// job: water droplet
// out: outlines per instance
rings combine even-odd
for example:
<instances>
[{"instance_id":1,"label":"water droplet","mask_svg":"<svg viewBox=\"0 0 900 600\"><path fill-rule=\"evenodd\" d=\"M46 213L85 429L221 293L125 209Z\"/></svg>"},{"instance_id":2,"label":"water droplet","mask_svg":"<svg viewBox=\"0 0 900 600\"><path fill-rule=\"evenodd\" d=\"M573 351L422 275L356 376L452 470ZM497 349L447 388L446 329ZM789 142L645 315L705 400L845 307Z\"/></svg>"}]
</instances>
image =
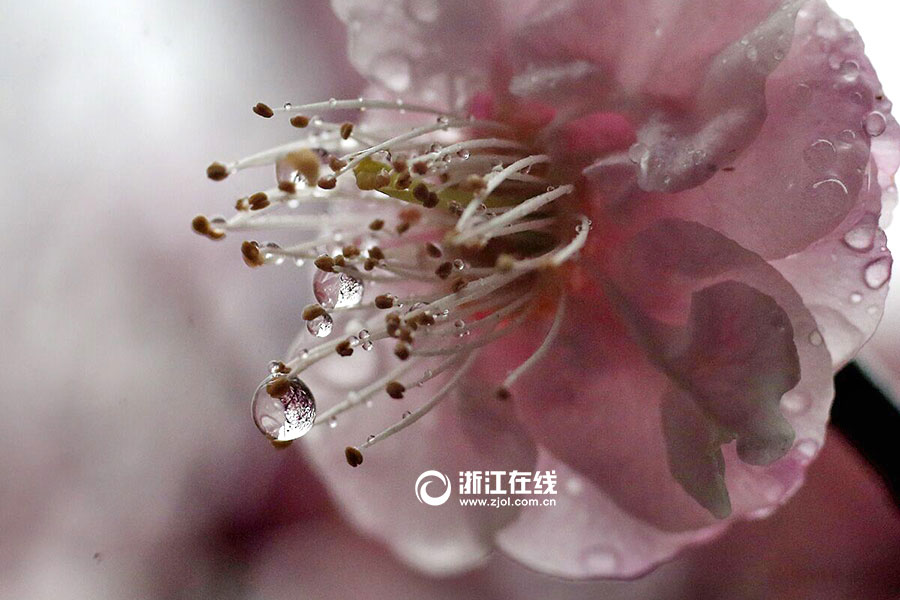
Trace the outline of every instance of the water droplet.
<instances>
[{"instance_id":1,"label":"water droplet","mask_svg":"<svg viewBox=\"0 0 900 600\"><path fill-rule=\"evenodd\" d=\"M370 332L366 329L361 329L358 334L357 336L360 340L364 341L368 340L370 336Z\"/></svg>"},{"instance_id":2,"label":"water droplet","mask_svg":"<svg viewBox=\"0 0 900 600\"><path fill-rule=\"evenodd\" d=\"M840 71L841 77L848 82L853 82L858 78L860 71L859 64L853 60L846 60L841 64Z\"/></svg>"},{"instance_id":3,"label":"water droplet","mask_svg":"<svg viewBox=\"0 0 900 600\"><path fill-rule=\"evenodd\" d=\"M454 327L458 328L456 329L461 329L465 327L466 325L465 321L461 319L459 319L454 322Z\"/></svg>"},{"instance_id":4,"label":"water droplet","mask_svg":"<svg viewBox=\"0 0 900 600\"><path fill-rule=\"evenodd\" d=\"M836 159L836 153L834 145L828 140L824 139L819 139L808 147L803 154L804 160L810 168L817 172L823 172L830 168L834 163Z\"/></svg>"},{"instance_id":5,"label":"water droplet","mask_svg":"<svg viewBox=\"0 0 900 600\"><path fill-rule=\"evenodd\" d=\"M309 357L309 353L308 349L305 348L300 351L298 355L301 360L305 360Z\"/></svg>"},{"instance_id":6,"label":"water droplet","mask_svg":"<svg viewBox=\"0 0 900 600\"><path fill-rule=\"evenodd\" d=\"M862 294L861 294L857 292L852 292L849 298L849 301L853 304L859 304L862 300Z\"/></svg>"},{"instance_id":7,"label":"water droplet","mask_svg":"<svg viewBox=\"0 0 900 600\"><path fill-rule=\"evenodd\" d=\"M329 428L334 429L336 428L337 424L337 418L336 416L332 416L329 420L328 424Z\"/></svg>"},{"instance_id":8,"label":"water droplet","mask_svg":"<svg viewBox=\"0 0 900 600\"><path fill-rule=\"evenodd\" d=\"M809 187L805 194L810 200L828 206L841 206L846 202L849 195L849 192L845 184L840 179L830 178L818 182Z\"/></svg>"},{"instance_id":9,"label":"water droplet","mask_svg":"<svg viewBox=\"0 0 900 600\"><path fill-rule=\"evenodd\" d=\"M814 346L821 346L824 341L822 336L820 332L815 330L809 334L808 339L810 343Z\"/></svg>"},{"instance_id":10,"label":"water droplet","mask_svg":"<svg viewBox=\"0 0 900 600\"><path fill-rule=\"evenodd\" d=\"M404 411L401 417L403 419L407 418L408 417L412 414L411 411L407 410L408 411Z\"/></svg>"},{"instance_id":11,"label":"water droplet","mask_svg":"<svg viewBox=\"0 0 900 600\"><path fill-rule=\"evenodd\" d=\"M803 464L807 464L816 454L820 448L820 444L816 440L810 439L804 439L798 441L796 444L795 449L798 460Z\"/></svg>"},{"instance_id":12,"label":"water droplet","mask_svg":"<svg viewBox=\"0 0 900 600\"><path fill-rule=\"evenodd\" d=\"M468 159L470 155L470 151L467 149L463 148L457 152L457 156L461 159L463 160L467 160Z\"/></svg>"},{"instance_id":13,"label":"water droplet","mask_svg":"<svg viewBox=\"0 0 900 600\"><path fill-rule=\"evenodd\" d=\"M848 144L852 144L856 138L856 133L849 129L845 129L840 132L838 136L840 140Z\"/></svg>"},{"instance_id":14,"label":"water droplet","mask_svg":"<svg viewBox=\"0 0 900 600\"><path fill-rule=\"evenodd\" d=\"M828 56L828 63L831 69L836 71L840 70L841 66L843 63L843 58L839 54L835 53Z\"/></svg>"},{"instance_id":15,"label":"water droplet","mask_svg":"<svg viewBox=\"0 0 900 600\"><path fill-rule=\"evenodd\" d=\"M354 307L362 301L364 290L364 283L345 273L333 273L317 270L313 279L313 290L316 300L326 309Z\"/></svg>"},{"instance_id":16,"label":"water droplet","mask_svg":"<svg viewBox=\"0 0 900 600\"><path fill-rule=\"evenodd\" d=\"M437 117L436 122L439 124L446 125L449 123L449 119L450 118L445 115L441 115Z\"/></svg>"},{"instance_id":17,"label":"water droplet","mask_svg":"<svg viewBox=\"0 0 900 600\"><path fill-rule=\"evenodd\" d=\"M371 443L376 437L374 434L370 434L367 438L367 442Z\"/></svg>"},{"instance_id":18,"label":"water droplet","mask_svg":"<svg viewBox=\"0 0 900 600\"><path fill-rule=\"evenodd\" d=\"M292 108L292 104L289 102L285 102L283 105L283 109L285 110L289 110Z\"/></svg>"},{"instance_id":19,"label":"water droplet","mask_svg":"<svg viewBox=\"0 0 900 600\"><path fill-rule=\"evenodd\" d=\"M334 107L337 105L337 101L336 98L331 97L328 101L329 106L333 108Z\"/></svg>"},{"instance_id":20,"label":"water droplet","mask_svg":"<svg viewBox=\"0 0 900 600\"><path fill-rule=\"evenodd\" d=\"M408 0L407 5L409 14L415 19L421 22L432 23L436 21L440 12L440 8L438 0Z\"/></svg>"},{"instance_id":21,"label":"water droplet","mask_svg":"<svg viewBox=\"0 0 900 600\"><path fill-rule=\"evenodd\" d=\"M362 350L367 351L371 351L373 347L373 343L372 342L367 340L367 341L363 342L361 345Z\"/></svg>"},{"instance_id":22,"label":"water droplet","mask_svg":"<svg viewBox=\"0 0 900 600\"><path fill-rule=\"evenodd\" d=\"M271 397L266 389L267 384L276 379L277 375L269 375L257 388L251 404L251 413L257 428L269 439L283 442L295 440L308 432L313 426L316 415L315 400L309 388L297 377L290 378L287 390L281 398Z\"/></svg>"},{"instance_id":23,"label":"water droplet","mask_svg":"<svg viewBox=\"0 0 900 600\"><path fill-rule=\"evenodd\" d=\"M811 398L805 394L794 392L789 392L783 396L781 403L782 408L787 412L791 414L798 415L806 412L811 407Z\"/></svg>"},{"instance_id":24,"label":"water droplet","mask_svg":"<svg viewBox=\"0 0 900 600\"><path fill-rule=\"evenodd\" d=\"M758 52L755 46L748 46L746 50L746 56L749 61L754 62L758 59Z\"/></svg>"},{"instance_id":25,"label":"water droplet","mask_svg":"<svg viewBox=\"0 0 900 600\"><path fill-rule=\"evenodd\" d=\"M371 408L374 404L374 402L371 398L367 398L364 404L367 408Z\"/></svg>"},{"instance_id":26,"label":"water droplet","mask_svg":"<svg viewBox=\"0 0 900 600\"><path fill-rule=\"evenodd\" d=\"M580 562L583 568L591 575L607 575L615 573L619 565L620 559L615 550L607 546L599 545L587 548L583 551L580 558Z\"/></svg>"},{"instance_id":27,"label":"water droplet","mask_svg":"<svg viewBox=\"0 0 900 600\"><path fill-rule=\"evenodd\" d=\"M779 62L783 60L785 58L785 54L784 51L780 50L775 50L773 54L774 60Z\"/></svg>"},{"instance_id":28,"label":"water droplet","mask_svg":"<svg viewBox=\"0 0 900 600\"><path fill-rule=\"evenodd\" d=\"M317 337L326 337L331 334L333 327L333 318L327 313L326 313L308 321L307 322L307 329L309 333Z\"/></svg>"},{"instance_id":29,"label":"water droplet","mask_svg":"<svg viewBox=\"0 0 900 600\"><path fill-rule=\"evenodd\" d=\"M865 116L864 123L864 127L869 136L874 137L879 136L885 132L887 125L886 117L880 111L872 111Z\"/></svg>"},{"instance_id":30,"label":"water droplet","mask_svg":"<svg viewBox=\"0 0 900 600\"><path fill-rule=\"evenodd\" d=\"M864 280L867 286L873 290L878 289L885 285L890 278L892 267L892 259L887 256L877 259L867 264L864 271Z\"/></svg>"},{"instance_id":31,"label":"water droplet","mask_svg":"<svg viewBox=\"0 0 900 600\"><path fill-rule=\"evenodd\" d=\"M465 269L465 262L461 259L457 258L452 261L452 263L453 267L457 270L461 270Z\"/></svg>"},{"instance_id":32,"label":"water droplet","mask_svg":"<svg viewBox=\"0 0 900 600\"><path fill-rule=\"evenodd\" d=\"M209 219L209 223L214 226L221 226L225 225L227 221L226 221L225 217L221 216L214 216Z\"/></svg>"},{"instance_id":33,"label":"water droplet","mask_svg":"<svg viewBox=\"0 0 900 600\"><path fill-rule=\"evenodd\" d=\"M866 252L872 249L876 233L875 227L870 225L858 225L846 233L843 238L844 244L854 251L862 252Z\"/></svg>"},{"instance_id":34,"label":"water droplet","mask_svg":"<svg viewBox=\"0 0 900 600\"><path fill-rule=\"evenodd\" d=\"M270 374L280 373L281 368L283 364L282 361L274 360L269 362L268 366L268 370Z\"/></svg>"},{"instance_id":35,"label":"water droplet","mask_svg":"<svg viewBox=\"0 0 900 600\"><path fill-rule=\"evenodd\" d=\"M873 316L878 314L879 312L879 307L876 305L872 305L867 308L866 313Z\"/></svg>"}]
</instances>

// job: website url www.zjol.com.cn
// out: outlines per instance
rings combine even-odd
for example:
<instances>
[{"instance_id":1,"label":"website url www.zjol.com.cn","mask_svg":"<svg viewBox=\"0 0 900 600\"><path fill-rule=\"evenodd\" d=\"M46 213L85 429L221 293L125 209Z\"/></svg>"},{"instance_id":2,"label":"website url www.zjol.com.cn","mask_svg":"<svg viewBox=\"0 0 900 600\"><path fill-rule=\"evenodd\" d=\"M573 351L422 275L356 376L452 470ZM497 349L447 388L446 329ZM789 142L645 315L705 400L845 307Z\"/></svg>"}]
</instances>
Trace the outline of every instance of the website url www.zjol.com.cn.
<instances>
[{"instance_id":1,"label":"website url www.zjol.com.cn","mask_svg":"<svg viewBox=\"0 0 900 600\"><path fill-rule=\"evenodd\" d=\"M457 490L457 502L462 506L499 508L504 507L539 507L556 506L557 478L555 470L545 471L491 471L460 471ZM415 485L415 495L419 502L431 506L440 506L448 502L453 492L450 478L442 472L435 470L429 470L422 473L418 478Z\"/></svg>"}]
</instances>

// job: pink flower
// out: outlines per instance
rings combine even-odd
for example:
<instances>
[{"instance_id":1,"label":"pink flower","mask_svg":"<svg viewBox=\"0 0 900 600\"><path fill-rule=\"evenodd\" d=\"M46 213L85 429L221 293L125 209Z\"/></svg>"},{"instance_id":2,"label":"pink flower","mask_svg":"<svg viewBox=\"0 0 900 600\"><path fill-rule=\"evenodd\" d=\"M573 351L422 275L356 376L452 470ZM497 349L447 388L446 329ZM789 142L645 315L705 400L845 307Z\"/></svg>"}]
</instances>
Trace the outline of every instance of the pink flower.
<instances>
[{"instance_id":1,"label":"pink flower","mask_svg":"<svg viewBox=\"0 0 900 600\"><path fill-rule=\"evenodd\" d=\"M276 185L238 200L235 217L194 220L194 230L217 240L232 231L309 231L282 245L247 240L241 248L248 266L315 261L315 303L301 310L308 329L255 393L256 424L274 443L286 444L312 430L305 448L350 520L412 564L432 573L453 573L476 566L495 546L536 570L571 578L636 576L690 545L714 538L734 519L766 517L794 493L823 441L835 369L849 361L879 321L892 264L878 223L885 194L898 163L898 128L853 27L818 1L463 1L410 0L379 3L333 0L336 13L349 27L351 61L373 83L365 99L253 110L265 118L284 114L307 134L296 142L207 170L214 180L251 166L275 165ZM416 501L412 483L427 469L452 475L462 471L555 471L559 484L556 506L473 510L453 502L435 508ZM366 110L357 124L330 118L330 113Z\"/></svg>"}]
</instances>

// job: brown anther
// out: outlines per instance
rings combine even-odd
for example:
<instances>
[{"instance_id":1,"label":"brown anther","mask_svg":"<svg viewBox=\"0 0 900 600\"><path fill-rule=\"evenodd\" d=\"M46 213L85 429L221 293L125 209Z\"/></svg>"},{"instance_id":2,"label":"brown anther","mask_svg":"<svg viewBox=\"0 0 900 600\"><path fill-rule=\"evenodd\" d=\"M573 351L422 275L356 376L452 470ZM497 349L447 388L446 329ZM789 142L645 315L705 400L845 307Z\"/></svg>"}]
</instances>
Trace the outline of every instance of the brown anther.
<instances>
[{"instance_id":1,"label":"brown anther","mask_svg":"<svg viewBox=\"0 0 900 600\"><path fill-rule=\"evenodd\" d=\"M289 153L284 158L305 180L307 184L312 185L318 180L321 163L320 155L308 148L303 148Z\"/></svg>"},{"instance_id":2,"label":"brown anther","mask_svg":"<svg viewBox=\"0 0 900 600\"><path fill-rule=\"evenodd\" d=\"M450 180L450 176L448 172L444 172L440 174L438 178L441 183L446 183Z\"/></svg>"},{"instance_id":3,"label":"brown anther","mask_svg":"<svg viewBox=\"0 0 900 600\"><path fill-rule=\"evenodd\" d=\"M386 383L385 390L390 397L396 399L402 399L406 390L405 386L404 386L399 382L395 380Z\"/></svg>"},{"instance_id":4,"label":"brown anther","mask_svg":"<svg viewBox=\"0 0 900 600\"><path fill-rule=\"evenodd\" d=\"M495 394L497 399L502 400L508 400L511 398L511 394L509 390L505 387L501 386L496 390Z\"/></svg>"},{"instance_id":5,"label":"brown anther","mask_svg":"<svg viewBox=\"0 0 900 600\"><path fill-rule=\"evenodd\" d=\"M399 218L403 221L413 224L419 221L422 216L422 212L416 208L408 208L403 210L399 214Z\"/></svg>"},{"instance_id":6,"label":"brown anther","mask_svg":"<svg viewBox=\"0 0 900 600\"><path fill-rule=\"evenodd\" d=\"M411 340L412 332L418 329L418 321L415 317L411 319L404 320L405 327L407 332ZM404 331L401 331L401 340L404 336Z\"/></svg>"},{"instance_id":7,"label":"brown anther","mask_svg":"<svg viewBox=\"0 0 900 600\"><path fill-rule=\"evenodd\" d=\"M321 305L317 304L311 304L304 307L304 308L301 314L302 318L306 321L310 321L328 313Z\"/></svg>"},{"instance_id":8,"label":"brown anther","mask_svg":"<svg viewBox=\"0 0 900 600\"><path fill-rule=\"evenodd\" d=\"M377 260L385 260L385 255L382 249L378 246L373 246L368 249L368 254L370 258Z\"/></svg>"},{"instance_id":9,"label":"brown anther","mask_svg":"<svg viewBox=\"0 0 900 600\"><path fill-rule=\"evenodd\" d=\"M210 224L208 219L203 215L197 215L192 221L191 225L194 232L201 235L208 235L210 231Z\"/></svg>"},{"instance_id":10,"label":"brown anther","mask_svg":"<svg viewBox=\"0 0 900 600\"><path fill-rule=\"evenodd\" d=\"M425 243L425 251L430 257L435 258L440 258L443 253L439 246L438 246L432 242Z\"/></svg>"},{"instance_id":11,"label":"brown anther","mask_svg":"<svg viewBox=\"0 0 900 600\"><path fill-rule=\"evenodd\" d=\"M248 202L251 210L255 211L260 210L271 205L266 194L262 192L258 192L248 197Z\"/></svg>"},{"instance_id":12,"label":"brown anther","mask_svg":"<svg viewBox=\"0 0 900 600\"><path fill-rule=\"evenodd\" d=\"M371 258L366 258L363 264L364 270L368 271L372 271L375 267L377 265L377 261Z\"/></svg>"},{"instance_id":13,"label":"brown anther","mask_svg":"<svg viewBox=\"0 0 900 600\"><path fill-rule=\"evenodd\" d=\"M495 262L495 268L502 272L508 272L512 270L515 264L515 260L513 256L505 253L501 253L497 258Z\"/></svg>"},{"instance_id":14,"label":"brown anther","mask_svg":"<svg viewBox=\"0 0 900 600\"><path fill-rule=\"evenodd\" d=\"M333 171L337 171L347 166L347 162L333 155L329 160L329 166Z\"/></svg>"},{"instance_id":15,"label":"brown anther","mask_svg":"<svg viewBox=\"0 0 900 600\"><path fill-rule=\"evenodd\" d=\"M343 340L337 345L335 349L338 355L343 357L347 357L352 355L354 351L349 340Z\"/></svg>"},{"instance_id":16,"label":"brown anther","mask_svg":"<svg viewBox=\"0 0 900 600\"><path fill-rule=\"evenodd\" d=\"M273 366L274 371L279 373L286 374L290 372L290 370L282 361L276 361Z\"/></svg>"},{"instance_id":17,"label":"brown anther","mask_svg":"<svg viewBox=\"0 0 900 600\"><path fill-rule=\"evenodd\" d=\"M342 139L347 140L351 135L353 131L353 124L348 122L344 122L340 127L340 135Z\"/></svg>"},{"instance_id":18,"label":"brown anther","mask_svg":"<svg viewBox=\"0 0 900 600\"><path fill-rule=\"evenodd\" d=\"M451 262L444 262L437 267L434 272L440 279L447 279L453 271L453 266Z\"/></svg>"},{"instance_id":19,"label":"brown anther","mask_svg":"<svg viewBox=\"0 0 900 600\"><path fill-rule=\"evenodd\" d=\"M468 283L465 279L459 278L454 281L451 288L454 293L457 293L466 287Z\"/></svg>"},{"instance_id":20,"label":"brown anther","mask_svg":"<svg viewBox=\"0 0 900 600\"><path fill-rule=\"evenodd\" d=\"M388 322L386 325L386 332L388 336L396 338L399 337L400 327L398 324Z\"/></svg>"},{"instance_id":21,"label":"brown anther","mask_svg":"<svg viewBox=\"0 0 900 600\"><path fill-rule=\"evenodd\" d=\"M235 203L235 210L240 211L245 211L249 210L249 206L246 201L246 198L239 198Z\"/></svg>"},{"instance_id":22,"label":"brown anther","mask_svg":"<svg viewBox=\"0 0 900 600\"><path fill-rule=\"evenodd\" d=\"M433 191L429 192L427 200L423 201L423 206L430 209L436 207L439 203L440 200L438 194Z\"/></svg>"},{"instance_id":23,"label":"brown anther","mask_svg":"<svg viewBox=\"0 0 900 600\"><path fill-rule=\"evenodd\" d=\"M208 178L214 181L220 181L224 179L228 176L229 172L226 166L218 162L214 162L207 167L206 172Z\"/></svg>"},{"instance_id":24,"label":"brown anther","mask_svg":"<svg viewBox=\"0 0 900 600\"><path fill-rule=\"evenodd\" d=\"M418 316L418 323L421 325L426 326L435 325L435 320L432 314L427 311L425 311Z\"/></svg>"},{"instance_id":25,"label":"brown anther","mask_svg":"<svg viewBox=\"0 0 900 600\"><path fill-rule=\"evenodd\" d=\"M346 265L346 260L344 255L343 254L339 254L334 257L334 265L337 267L345 267Z\"/></svg>"},{"instance_id":26,"label":"brown anther","mask_svg":"<svg viewBox=\"0 0 900 600\"><path fill-rule=\"evenodd\" d=\"M411 225L409 222L405 221L397 225L396 229L397 235L401 235L407 231L408 231Z\"/></svg>"},{"instance_id":27,"label":"brown anther","mask_svg":"<svg viewBox=\"0 0 900 600\"><path fill-rule=\"evenodd\" d=\"M393 311L385 315L385 322L388 324L392 324L399 325L401 322L401 318L399 312Z\"/></svg>"},{"instance_id":28,"label":"brown anther","mask_svg":"<svg viewBox=\"0 0 900 600\"><path fill-rule=\"evenodd\" d=\"M253 241L244 241L241 246L241 251L245 264L250 267L256 267L264 264L264 260L261 255L258 244Z\"/></svg>"},{"instance_id":29,"label":"brown anther","mask_svg":"<svg viewBox=\"0 0 900 600\"><path fill-rule=\"evenodd\" d=\"M252 109L254 113L264 118L270 118L274 115L274 111L267 105L259 101Z\"/></svg>"},{"instance_id":30,"label":"brown anther","mask_svg":"<svg viewBox=\"0 0 900 600\"><path fill-rule=\"evenodd\" d=\"M277 450L282 450L288 448L293 442L293 440L269 440L272 446Z\"/></svg>"},{"instance_id":31,"label":"brown anther","mask_svg":"<svg viewBox=\"0 0 900 600\"><path fill-rule=\"evenodd\" d=\"M411 185L412 181L412 177L409 172L405 172L398 176L394 184L396 188L401 189L407 189Z\"/></svg>"},{"instance_id":32,"label":"brown anther","mask_svg":"<svg viewBox=\"0 0 900 600\"><path fill-rule=\"evenodd\" d=\"M318 187L322 189L328 190L336 188L336 178L332 176L326 176L319 179L317 183Z\"/></svg>"},{"instance_id":33,"label":"brown anther","mask_svg":"<svg viewBox=\"0 0 900 600\"><path fill-rule=\"evenodd\" d=\"M358 448L351 446L345 447L345 456L347 461L350 466L355 468L363 463L363 456L361 452Z\"/></svg>"},{"instance_id":34,"label":"brown anther","mask_svg":"<svg viewBox=\"0 0 900 600\"><path fill-rule=\"evenodd\" d=\"M225 238L225 232L218 230L210 230L207 235L208 238L212 240L219 240Z\"/></svg>"},{"instance_id":35,"label":"brown anther","mask_svg":"<svg viewBox=\"0 0 900 600\"><path fill-rule=\"evenodd\" d=\"M398 173L404 173L408 171L408 164L405 158L397 158L393 160L392 165L393 169Z\"/></svg>"},{"instance_id":36,"label":"brown anther","mask_svg":"<svg viewBox=\"0 0 900 600\"><path fill-rule=\"evenodd\" d=\"M394 353L399 359L403 360L407 360L410 355L410 350L408 345L403 342L399 342L394 349Z\"/></svg>"},{"instance_id":37,"label":"brown anther","mask_svg":"<svg viewBox=\"0 0 900 600\"><path fill-rule=\"evenodd\" d=\"M392 296L385 294L383 294L378 296L374 299L374 303L377 309L387 309L392 308L394 304L394 300Z\"/></svg>"},{"instance_id":38,"label":"brown anther","mask_svg":"<svg viewBox=\"0 0 900 600\"><path fill-rule=\"evenodd\" d=\"M296 186L293 182L287 181L279 181L278 184L278 188L279 190L288 194L296 194Z\"/></svg>"},{"instance_id":39,"label":"brown anther","mask_svg":"<svg viewBox=\"0 0 900 600\"><path fill-rule=\"evenodd\" d=\"M420 202L424 204L428 200L429 196L429 191L427 186L422 183L418 183L412 190L413 197Z\"/></svg>"},{"instance_id":40,"label":"brown anther","mask_svg":"<svg viewBox=\"0 0 900 600\"><path fill-rule=\"evenodd\" d=\"M370 230L374 231L378 231L383 228L385 223L383 219L375 219L368 226Z\"/></svg>"},{"instance_id":41,"label":"brown anther","mask_svg":"<svg viewBox=\"0 0 900 600\"><path fill-rule=\"evenodd\" d=\"M331 256L323 254L316 258L314 262L315 266L319 269L325 272L334 272L334 268L335 262Z\"/></svg>"},{"instance_id":42,"label":"brown anther","mask_svg":"<svg viewBox=\"0 0 900 600\"><path fill-rule=\"evenodd\" d=\"M290 120L290 124L297 128L304 128L308 126L310 121L308 117L301 115L295 115Z\"/></svg>"},{"instance_id":43,"label":"brown anther","mask_svg":"<svg viewBox=\"0 0 900 600\"><path fill-rule=\"evenodd\" d=\"M414 337L412 329L405 327L400 327L397 337L401 341L410 344L413 342Z\"/></svg>"},{"instance_id":44,"label":"brown anther","mask_svg":"<svg viewBox=\"0 0 900 600\"><path fill-rule=\"evenodd\" d=\"M448 205L448 209L450 213L456 216L460 216L464 211L462 206L459 202L455 201L451 201Z\"/></svg>"},{"instance_id":45,"label":"brown anther","mask_svg":"<svg viewBox=\"0 0 900 600\"><path fill-rule=\"evenodd\" d=\"M423 175L428 172L428 168L427 164L423 161L417 161L412 166L412 171L419 175Z\"/></svg>"},{"instance_id":46,"label":"brown anther","mask_svg":"<svg viewBox=\"0 0 900 600\"><path fill-rule=\"evenodd\" d=\"M290 389L290 383L287 377L282 376L274 379L266 385L266 390L269 395L274 398L281 398L287 394Z\"/></svg>"},{"instance_id":47,"label":"brown anther","mask_svg":"<svg viewBox=\"0 0 900 600\"><path fill-rule=\"evenodd\" d=\"M342 249L342 254L348 258L352 258L360 255L361 253L360 249L356 246L351 244L349 245L345 245Z\"/></svg>"},{"instance_id":48,"label":"brown anther","mask_svg":"<svg viewBox=\"0 0 900 600\"><path fill-rule=\"evenodd\" d=\"M391 177L387 173L383 172L379 172L375 178L375 188L378 189L388 186L391 182Z\"/></svg>"},{"instance_id":49,"label":"brown anther","mask_svg":"<svg viewBox=\"0 0 900 600\"><path fill-rule=\"evenodd\" d=\"M485 189L487 184L482 176L474 174L467 177L464 181L461 186L465 190L475 192Z\"/></svg>"}]
</instances>

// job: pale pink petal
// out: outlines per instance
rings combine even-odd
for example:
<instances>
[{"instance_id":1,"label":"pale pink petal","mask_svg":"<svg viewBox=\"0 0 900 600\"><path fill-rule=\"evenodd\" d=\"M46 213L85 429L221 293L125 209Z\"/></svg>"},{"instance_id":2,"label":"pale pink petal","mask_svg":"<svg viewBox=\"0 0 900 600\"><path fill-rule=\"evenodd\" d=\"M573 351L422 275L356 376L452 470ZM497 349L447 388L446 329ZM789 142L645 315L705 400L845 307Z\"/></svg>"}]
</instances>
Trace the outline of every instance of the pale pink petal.
<instances>
[{"instance_id":1,"label":"pale pink petal","mask_svg":"<svg viewBox=\"0 0 900 600\"><path fill-rule=\"evenodd\" d=\"M352 64L365 76L391 93L401 94L406 101L415 100L451 109L459 108L474 91L488 87L492 62L504 46L511 29L539 1L535 0L494 0L479 2L460 0L389 0L374 2L363 0L332 0L332 6L339 18L348 26L349 56Z\"/></svg>"},{"instance_id":2,"label":"pale pink petal","mask_svg":"<svg viewBox=\"0 0 900 600\"><path fill-rule=\"evenodd\" d=\"M590 300L573 305L555 351L513 394L519 416L537 441L555 456L597 486L604 498L643 523L634 553L647 552L627 559L628 569L617 574L637 573L672 554L671 534L693 532L698 537L718 521L689 496L672 475L663 423L662 400L676 388L687 389L705 417L729 430L775 437L761 446L751 445L737 448L745 460L764 464L784 451L784 415L798 440L787 456L764 467L746 464L731 445L722 446L726 482L735 517L760 516L786 500L802 480L803 468L821 444L832 394L830 358L824 346L809 343L816 324L790 285L763 260L701 225L671 220L640 234L610 278L635 312L646 316L644 330L635 332L635 316L628 317L631 337L625 335L624 325L616 316L626 304L607 289ZM746 348L739 343L706 350L716 359L722 394L747 410L754 407L764 412L751 416L729 413L729 404L717 404L713 395L717 373L692 374L689 382L675 370L679 358L701 350L675 352L677 336L689 332L686 340L703 341L695 322L694 331L684 329L691 313L693 294L727 281L758 291L764 300L754 300L744 308L755 315L772 300L790 321L789 326L775 318L771 332L758 339L739 329L737 341L750 343L749 376L732 364ZM621 556L629 554L633 523L612 518L605 526L607 536L578 538L579 548L606 543ZM792 384L791 361L766 363L765 356L786 341L778 341L782 326L792 337L784 351L796 349L801 378L797 386L780 398L780 413L768 404ZM735 314L706 315L707 336L716 319L734 319ZM754 400L743 385L768 398ZM714 492L695 488L694 495ZM597 575L615 574L598 569ZM659 545L646 539L655 535Z\"/></svg>"},{"instance_id":3,"label":"pale pink petal","mask_svg":"<svg viewBox=\"0 0 900 600\"><path fill-rule=\"evenodd\" d=\"M480 389L464 389L448 398L409 430L403 431L364 451L364 463L355 469L347 464L344 453L346 444L359 444L401 418L405 410L413 410L428 397L424 387L414 395L418 400L394 400L382 391L372 399L378 407L361 406L338 417L335 429L319 424L304 440L304 449L346 516L362 531L386 543L402 559L428 573L446 575L467 570L482 562L492 549L494 532L515 517L515 508L472 509L455 503L459 472L467 470L532 470L535 458L534 446L520 426L503 416L509 409L495 402L485 402ZM380 363L382 373L393 355L383 356L376 349L372 353L358 352L350 358L327 360L307 382L313 390L327 390L327 396L318 398L320 412L341 400L354 384L365 384L378 377L373 374ZM440 506L429 506L418 501L415 493L416 478L427 470L437 470L449 477L453 493L451 500ZM435 487L431 494L436 495L442 491Z\"/></svg>"},{"instance_id":4,"label":"pale pink petal","mask_svg":"<svg viewBox=\"0 0 900 600\"><path fill-rule=\"evenodd\" d=\"M655 195L650 209L646 196L641 202L646 208L705 223L767 259L781 257L803 249L833 231L862 200L860 193L867 183L866 172L873 135L881 132L876 123L880 118L893 122L876 76L863 52L863 44L857 33L828 9L824 2L809 1L797 17L793 44L786 58L766 81L765 96L766 121L755 140L733 163L713 161L712 165L721 170L703 185L673 197ZM894 165L887 175L897 168L888 150L884 161Z\"/></svg>"}]
</instances>

